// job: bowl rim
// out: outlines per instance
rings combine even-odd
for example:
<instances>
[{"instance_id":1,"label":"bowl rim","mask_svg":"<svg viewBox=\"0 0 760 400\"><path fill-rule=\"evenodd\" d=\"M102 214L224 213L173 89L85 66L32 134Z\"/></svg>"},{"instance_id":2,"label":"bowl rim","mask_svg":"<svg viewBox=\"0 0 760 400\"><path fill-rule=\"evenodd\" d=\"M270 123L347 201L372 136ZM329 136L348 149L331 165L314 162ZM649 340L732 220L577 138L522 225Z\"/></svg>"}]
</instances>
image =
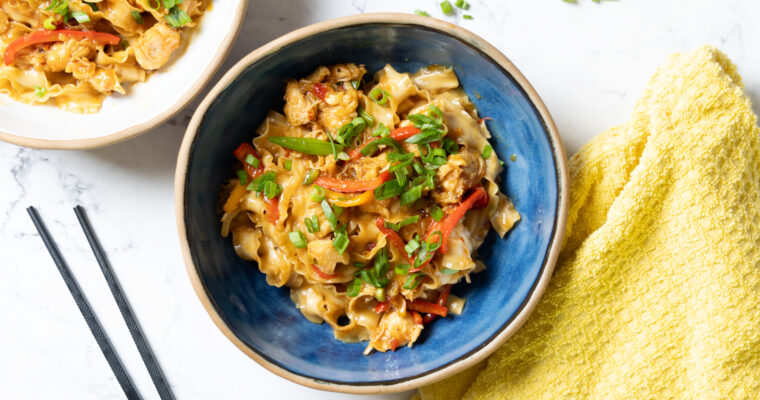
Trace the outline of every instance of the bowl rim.
<instances>
[{"instance_id":1,"label":"bowl rim","mask_svg":"<svg viewBox=\"0 0 760 400\"><path fill-rule=\"evenodd\" d=\"M163 112L147 121L107 135L93 138L68 140L62 139L44 139L25 137L0 131L0 140L20 146L43 149L68 150L82 150L99 148L118 143L138 136L160 125L183 109L187 105L198 95L214 75L226 58L242 26L248 5L248 0L238 0L238 4L234 12L233 18L230 22L230 27L209 63L199 77L185 92L180 98Z\"/></svg>"},{"instance_id":2,"label":"bowl rim","mask_svg":"<svg viewBox=\"0 0 760 400\"><path fill-rule=\"evenodd\" d=\"M556 262L564 236L568 209L568 170L565 150L551 115L535 90L512 62L496 48L477 35L461 27L445 21L411 14L391 13L368 13L343 17L313 24L290 32L254 50L234 65L209 92L193 114L179 152L175 174L175 211L181 249L191 283L200 301L216 325L231 342L252 359L271 372L281 377L304 386L328 391L357 394L375 394L390 393L413 389L436 382L469 368L484 359L495 351L522 326L535 307L547 286ZM546 129L556 165L558 192L555 228L540 273L530 293L517 313L490 341L475 349L469 354L437 369L398 382L356 385L351 383L328 382L291 372L271 362L247 345L234 334L217 312L194 265L190 250L185 222L185 184L190 153L200 125L210 105L227 86L250 65L286 46L315 34L344 27L370 24L386 24L418 26L434 30L463 41L486 55L508 72L526 94L538 113Z\"/></svg>"}]
</instances>

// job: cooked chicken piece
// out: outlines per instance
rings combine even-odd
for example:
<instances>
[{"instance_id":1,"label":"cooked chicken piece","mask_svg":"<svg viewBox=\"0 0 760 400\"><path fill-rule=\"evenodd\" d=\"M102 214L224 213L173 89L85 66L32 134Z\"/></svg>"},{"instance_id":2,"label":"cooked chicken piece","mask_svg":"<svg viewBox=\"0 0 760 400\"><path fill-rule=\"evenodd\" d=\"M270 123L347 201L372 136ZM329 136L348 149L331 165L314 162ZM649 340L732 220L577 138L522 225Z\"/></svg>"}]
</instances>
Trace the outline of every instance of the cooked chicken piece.
<instances>
[{"instance_id":1,"label":"cooked chicken piece","mask_svg":"<svg viewBox=\"0 0 760 400\"><path fill-rule=\"evenodd\" d=\"M404 316L399 311L391 311L385 313L381 320L375 333L370 342L370 345L379 351L383 352L389 350L394 350L398 347L413 343L418 339L422 329L422 325L416 324L410 312L406 312Z\"/></svg>"},{"instance_id":2,"label":"cooked chicken piece","mask_svg":"<svg viewBox=\"0 0 760 400\"><path fill-rule=\"evenodd\" d=\"M325 101L319 103L319 107L318 122L326 129L334 135L337 133L341 126L349 122L358 115L355 111L358 105L358 95L356 90L352 89L347 90L329 91L325 97Z\"/></svg>"},{"instance_id":3,"label":"cooked chicken piece","mask_svg":"<svg viewBox=\"0 0 760 400\"><path fill-rule=\"evenodd\" d=\"M115 69L109 68L97 68L93 76L89 80L89 82L94 89L101 93L108 94L115 91L125 95L125 91L119 82L118 75Z\"/></svg>"},{"instance_id":4,"label":"cooked chicken piece","mask_svg":"<svg viewBox=\"0 0 760 400\"><path fill-rule=\"evenodd\" d=\"M321 66L318 68L303 80L313 83L319 83L324 81L326 77L330 74L330 70L325 66Z\"/></svg>"},{"instance_id":5,"label":"cooked chicken piece","mask_svg":"<svg viewBox=\"0 0 760 400\"><path fill-rule=\"evenodd\" d=\"M348 264L349 262L349 252L345 252L341 255L339 255L336 248L332 245L332 241L328 239L322 239L308 242L307 251L311 257L313 257L316 265L319 269L327 274L334 274L337 263Z\"/></svg>"},{"instance_id":6,"label":"cooked chicken piece","mask_svg":"<svg viewBox=\"0 0 760 400\"><path fill-rule=\"evenodd\" d=\"M366 75L366 68L362 65L358 65L351 63L346 64L338 64L331 66L329 70L330 74L328 78L328 81L333 83L350 81L355 80L360 80L365 73Z\"/></svg>"},{"instance_id":7,"label":"cooked chicken piece","mask_svg":"<svg viewBox=\"0 0 760 400\"><path fill-rule=\"evenodd\" d=\"M74 76L75 79L82 80L86 80L90 78L95 74L96 70L96 63L95 63L83 58L81 58L72 60L66 65L65 72L70 73Z\"/></svg>"},{"instance_id":8,"label":"cooked chicken piece","mask_svg":"<svg viewBox=\"0 0 760 400\"><path fill-rule=\"evenodd\" d=\"M142 68L149 70L159 69L168 62L172 54L180 46L180 35L177 31L162 23L156 23L144 33L141 37L137 39L134 45L135 57Z\"/></svg>"},{"instance_id":9,"label":"cooked chicken piece","mask_svg":"<svg viewBox=\"0 0 760 400\"><path fill-rule=\"evenodd\" d=\"M298 81L291 80L286 83L284 112L290 125L295 126L302 125L314 120L316 117L316 106L319 101L309 101L302 91Z\"/></svg>"},{"instance_id":10,"label":"cooked chicken piece","mask_svg":"<svg viewBox=\"0 0 760 400\"><path fill-rule=\"evenodd\" d=\"M435 200L442 205L458 203L466 191L470 188L478 184L485 174L486 167L485 162L479 153L470 149L466 148L461 150L457 153L449 156L446 164L440 167L437 171L437 176L440 184L433 193Z\"/></svg>"},{"instance_id":11,"label":"cooked chicken piece","mask_svg":"<svg viewBox=\"0 0 760 400\"><path fill-rule=\"evenodd\" d=\"M52 72L58 72L65 71L68 64L74 60L81 59L88 59L95 55L95 43L89 40L77 40L71 39L64 42L55 43L44 53L45 57L43 69Z\"/></svg>"}]
</instances>

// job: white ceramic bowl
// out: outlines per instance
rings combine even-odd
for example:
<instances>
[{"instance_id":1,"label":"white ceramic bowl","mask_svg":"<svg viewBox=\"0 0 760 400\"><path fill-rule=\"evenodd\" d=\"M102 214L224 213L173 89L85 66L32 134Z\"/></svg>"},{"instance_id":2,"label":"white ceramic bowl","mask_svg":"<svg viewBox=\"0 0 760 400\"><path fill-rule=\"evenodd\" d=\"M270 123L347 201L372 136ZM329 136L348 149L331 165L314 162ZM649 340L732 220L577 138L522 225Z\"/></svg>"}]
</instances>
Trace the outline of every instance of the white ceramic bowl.
<instances>
[{"instance_id":1,"label":"white ceramic bowl","mask_svg":"<svg viewBox=\"0 0 760 400\"><path fill-rule=\"evenodd\" d=\"M0 140L27 147L61 149L85 149L105 146L134 137L159 125L177 113L197 95L217 70L226 56L241 26L248 4L247 0L212 1L213 7L202 18L191 34L189 44L184 52L173 63L149 76L147 80L129 86L126 95L112 95L105 100L99 112L91 114L76 114L60 110L54 104L30 105L19 103L4 95L0 95Z\"/></svg>"}]
</instances>

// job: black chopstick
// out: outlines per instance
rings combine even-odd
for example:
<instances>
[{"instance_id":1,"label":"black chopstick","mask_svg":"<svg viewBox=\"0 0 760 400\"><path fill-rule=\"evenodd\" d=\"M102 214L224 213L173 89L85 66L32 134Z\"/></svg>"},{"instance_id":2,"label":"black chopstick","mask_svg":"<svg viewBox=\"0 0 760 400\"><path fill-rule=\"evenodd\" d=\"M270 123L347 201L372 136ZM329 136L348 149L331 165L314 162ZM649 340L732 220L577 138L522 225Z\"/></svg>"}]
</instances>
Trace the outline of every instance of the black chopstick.
<instances>
[{"instance_id":1,"label":"black chopstick","mask_svg":"<svg viewBox=\"0 0 760 400\"><path fill-rule=\"evenodd\" d=\"M131 400L141 398L122 363L105 333L100 323L94 314L88 302L81 291L77 283L40 216L34 207L28 207L27 210L42 240L54 261L63 279L89 328L127 398Z\"/></svg>"},{"instance_id":2,"label":"black chopstick","mask_svg":"<svg viewBox=\"0 0 760 400\"><path fill-rule=\"evenodd\" d=\"M162 400L170 400L174 398L160 367L156 360L154 355L123 293L116 277L103 249L100 244L91 226L83 208L80 206L75 206L74 211L83 230L113 296L117 304L134 342L156 388Z\"/></svg>"}]
</instances>

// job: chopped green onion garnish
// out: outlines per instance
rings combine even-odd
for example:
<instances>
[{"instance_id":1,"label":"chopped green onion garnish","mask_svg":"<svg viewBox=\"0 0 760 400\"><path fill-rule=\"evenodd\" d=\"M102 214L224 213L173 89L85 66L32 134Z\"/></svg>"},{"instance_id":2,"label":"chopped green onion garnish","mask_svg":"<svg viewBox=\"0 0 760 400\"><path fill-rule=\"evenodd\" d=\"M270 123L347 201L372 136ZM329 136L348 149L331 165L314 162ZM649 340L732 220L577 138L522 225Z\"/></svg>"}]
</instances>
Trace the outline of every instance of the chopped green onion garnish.
<instances>
[{"instance_id":1,"label":"chopped green onion garnish","mask_svg":"<svg viewBox=\"0 0 760 400\"><path fill-rule=\"evenodd\" d=\"M170 9L169 13L164 18L172 27L177 28L181 27L193 21L184 10L177 6L175 6Z\"/></svg>"},{"instance_id":2,"label":"chopped green onion garnish","mask_svg":"<svg viewBox=\"0 0 760 400\"><path fill-rule=\"evenodd\" d=\"M340 216L344 210L344 208L340 206L334 205L332 207L335 213L336 217L340 217Z\"/></svg>"},{"instance_id":3,"label":"chopped green onion garnish","mask_svg":"<svg viewBox=\"0 0 760 400\"><path fill-rule=\"evenodd\" d=\"M420 216L416 215L415 216L409 217L397 223L391 223L386 221L384 226L395 231L399 231L402 228L408 225L413 224L418 222L420 218Z\"/></svg>"},{"instance_id":4,"label":"chopped green onion garnish","mask_svg":"<svg viewBox=\"0 0 760 400\"><path fill-rule=\"evenodd\" d=\"M421 174L424 172L422 166L419 162L414 162L413 167L416 173Z\"/></svg>"},{"instance_id":5,"label":"chopped green onion garnish","mask_svg":"<svg viewBox=\"0 0 760 400\"><path fill-rule=\"evenodd\" d=\"M339 152L337 155L337 159L340 160L347 161L351 159L351 157L345 152Z\"/></svg>"},{"instance_id":6,"label":"chopped green onion garnish","mask_svg":"<svg viewBox=\"0 0 760 400\"><path fill-rule=\"evenodd\" d=\"M343 230L339 232L336 232L334 239L332 243L339 255L342 255L348 247L349 241L347 234L345 232L345 227L343 227Z\"/></svg>"},{"instance_id":7,"label":"chopped green onion garnish","mask_svg":"<svg viewBox=\"0 0 760 400\"><path fill-rule=\"evenodd\" d=\"M286 159L284 163L284 168L289 171L292 169L292 160L290 159Z\"/></svg>"},{"instance_id":8,"label":"chopped green onion garnish","mask_svg":"<svg viewBox=\"0 0 760 400\"><path fill-rule=\"evenodd\" d=\"M376 200L382 200L397 196L403 192L404 188L398 185L398 182L395 180L389 180L382 184L382 185L375 189L374 193Z\"/></svg>"},{"instance_id":9,"label":"chopped green onion garnish","mask_svg":"<svg viewBox=\"0 0 760 400\"><path fill-rule=\"evenodd\" d=\"M354 80L350 82L353 88L353 89L358 90L360 86L360 81L358 80Z\"/></svg>"},{"instance_id":10,"label":"chopped green onion garnish","mask_svg":"<svg viewBox=\"0 0 760 400\"><path fill-rule=\"evenodd\" d=\"M45 95L47 90L45 88L38 86L36 86L34 87L35 97L40 98L41 98Z\"/></svg>"},{"instance_id":11,"label":"chopped green onion garnish","mask_svg":"<svg viewBox=\"0 0 760 400\"><path fill-rule=\"evenodd\" d=\"M448 268L443 268L445 269L441 270L441 273L449 275L452 274L454 274L460 271Z\"/></svg>"},{"instance_id":12,"label":"chopped green onion garnish","mask_svg":"<svg viewBox=\"0 0 760 400\"><path fill-rule=\"evenodd\" d=\"M401 264L394 267L394 271L396 275L404 275L408 273L411 267L411 265L407 264Z\"/></svg>"},{"instance_id":13,"label":"chopped green onion garnish","mask_svg":"<svg viewBox=\"0 0 760 400\"><path fill-rule=\"evenodd\" d=\"M443 13L447 15L451 15L453 12L453 8L451 4L448 0L443 0L440 4L441 9Z\"/></svg>"},{"instance_id":14,"label":"chopped green onion garnish","mask_svg":"<svg viewBox=\"0 0 760 400\"><path fill-rule=\"evenodd\" d=\"M168 10L172 8L177 5L182 3L182 0L162 0L163 6Z\"/></svg>"},{"instance_id":15,"label":"chopped green onion garnish","mask_svg":"<svg viewBox=\"0 0 760 400\"><path fill-rule=\"evenodd\" d=\"M54 22L54 17L49 17L43 21L43 27L48 30L54 30L56 29L56 25L52 22Z\"/></svg>"},{"instance_id":16,"label":"chopped green onion garnish","mask_svg":"<svg viewBox=\"0 0 760 400\"><path fill-rule=\"evenodd\" d=\"M456 7L466 10L469 9L469 3L464 0L456 0L455 3Z\"/></svg>"},{"instance_id":17,"label":"chopped green onion garnish","mask_svg":"<svg viewBox=\"0 0 760 400\"><path fill-rule=\"evenodd\" d=\"M356 117L350 122L341 126L335 139L338 142L342 144L348 144L354 137L360 133L366 128L367 124L366 120L361 117Z\"/></svg>"},{"instance_id":18,"label":"chopped green onion garnish","mask_svg":"<svg viewBox=\"0 0 760 400\"><path fill-rule=\"evenodd\" d=\"M502 166L506 163L502 160L499 160L499 165Z\"/></svg>"},{"instance_id":19,"label":"chopped green onion garnish","mask_svg":"<svg viewBox=\"0 0 760 400\"><path fill-rule=\"evenodd\" d=\"M311 200L314 202L321 202L324 200L326 192L324 188L323 188L318 185L314 185L313 187L312 185Z\"/></svg>"},{"instance_id":20,"label":"chopped green onion garnish","mask_svg":"<svg viewBox=\"0 0 760 400\"><path fill-rule=\"evenodd\" d=\"M364 267L364 264L360 262L354 262L353 265L355 267L361 268Z\"/></svg>"},{"instance_id":21,"label":"chopped green onion garnish","mask_svg":"<svg viewBox=\"0 0 760 400\"><path fill-rule=\"evenodd\" d=\"M309 233L315 233L319 232L319 225L318 220L316 215L314 215L310 218L304 218L304 223L306 226Z\"/></svg>"},{"instance_id":22,"label":"chopped green onion garnish","mask_svg":"<svg viewBox=\"0 0 760 400\"><path fill-rule=\"evenodd\" d=\"M303 248L307 247L307 243L304 234L300 231L293 231L288 234L288 236L293 245L297 248Z\"/></svg>"},{"instance_id":23,"label":"chopped green onion garnish","mask_svg":"<svg viewBox=\"0 0 760 400\"><path fill-rule=\"evenodd\" d=\"M45 8L45 10L52 11L62 16L65 23L69 17L69 13L68 0L52 0L48 7Z\"/></svg>"},{"instance_id":24,"label":"chopped green onion garnish","mask_svg":"<svg viewBox=\"0 0 760 400\"><path fill-rule=\"evenodd\" d=\"M473 19L472 15L466 14L461 18L468 20L472 20Z\"/></svg>"},{"instance_id":25,"label":"chopped green onion garnish","mask_svg":"<svg viewBox=\"0 0 760 400\"><path fill-rule=\"evenodd\" d=\"M402 193L400 198L402 205L409 205L413 203L418 199L422 197L422 185L418 185L413 187L406 192Z\"/></svg>"},{"instance_id":26,"label":"chopped green onion garnish","mask_svg":"<svg viewBox=\"0 0 760 400\"><path fill-rule=\"evenodd\" d=\"M337 227L338 222L337 217L329 203L323 199L320 204L324 214L330 225L332 230L335 231Z\"/></svg>"},{"instance_id":27,"label":"chopped green onion garnish","mask_svg":"<svg viewBox=\"0 0 760 400\"><path fill-rule=\"evenodd\" d=\"M280 185L273 181L265 181L263 189L264 194L267 198L272 199L276 197L281 193L283 189Z\"/></svg>"},{"instance_id":28,"label":"chopped green onion garnish","mask_svg":"<svg viewBox=\"0 0 760 400\"><path fill-rule=\"evenodd\" d=\"M386 105L390 97L390 94L384 90L376 86L369 94L369 98L379 105Z\"/></svg>"},{"instance_id":29,"label":"chopped green onion garnish","mask_svg":"<svg viewBox=\"0 0 760 400\"><path fill-rule=\"evenodd\" d=\"M324 132L326 133L327 137L328 137L332 152L333 157L337 160L337 158L338 152L342 150L337 147L336 146L333 138L329 131Z\"/></svg>"},{"instance_id":30,"label":"chopped green onion garnish","mask_svg":"<svg viewBox=\"0 0 760 400\"><path fill-rule=\"evenodd\" d=\"M143 24L144 21L141 15L138 11L133 11L135 10L131 11L130 12L130 13L137 24Z\"/></svg>"},{"instance_id":31,"label":"chopped green onion garnish","mask_svg":"<svg viewBox=\"0 0 760 400\"><path fill-rule=\"evenodd\" d=\"M400 186L404 186L406 184L407 180L407 172L408 172L406 168L399 168L394 171L395 176L397 181Z\"/></svg>"},{"instance_id":32,"label":"chopped green onion garnish","mask_svg":"<svg viewBox=\"0 0 760 400\"><path fill-rule=\"evenodd\" d=\"M361 154L368 157L375 153L379 147L379 146L383 145L390 146L394 147L397 151L402 152L404 151L400 144L391 137L384 137L379 139L372 141L366 144L360 151Z\"/></svg>"},{"instance_id":33,"label":"chopped green onion garnish","mask_svg":"<svg viewBox=\"0 0 760 400\"><path fill-rule=\"evenodd\" d=\"M375 291L375 298L378 302L382 302L381 303L386 301L386 295L385 288L376 288Z\"/></svg>"},{"instance_id":34,"label":"chopped green onion garnish","mask_svg":"<svg viewBox=\"0 0 760 400\"><path fill-rule=\"evenodd\" d=\"M96 3L84 2L86 4L91 8L93 12L97 12L100 11Z\"/></svg>"},{"instance_id":35,"label":"chopped green onion garnish","mask_svg":"<svg viewBox=\"0 0 760 400\"><path fill-rule=\"evenodd\" d=\"M418 273L411 274L407 277L403 286L402 285L403 289L411 290L416 288L421 283L424 278L424 273L420 272L416 272Z\"/></svg>"},{"instance_id":36,"label":"chopped green onion garnish","mask_svg":"<svg viewBox=\"0 0 760 400\"><path fill-rule=\"evenodd\" d=\"M425 16L429 17L431 15L427 12L419 9L417 9L413 12L416 14L421 16Z\"/></svg>"},{"instance_id":37,"label":"chopped green onion garnish","mask_svg":"<svg viewBox=\"0 0 760 400\"><path fill-rule=\"evenodd\" d=\"M375 125L375 118L364 110L365 109L359 109L358 113L361 118L365 121L367 126L371 127Z\"/></svg>"},{"instance_id":38,"label":"chopped green onion garnish","mask_svg":"<svg viewBox=\"0 0 760 400\"><path fill-rule=\"evenodd\" d=\"M420 243L417 240L413 239L407 243L404 248L404 249L407 253L411 255L412 253L420 247Z\"/></svg>"},{"instance_id":39,"label":"chopped green onion garnish","mask_svg":"<svg viewBox=\"0 0 760 400\"><path fill-rule=\"evenodd\" d=\"M430 213L434 220L436 221L440 221L444 218L444 214L440 207L436 206L435 206L431 209Z\"/></svg>"},{"instance_id":40,"label":"chopped green onion garnish","mask_svg":"<svg viewBox=\"0 0 760 400\"><path fill-rule=\"evenodd\" d=\"M346 295L350 297L356 297L360 293L361 285L361 279L359 278L355 278L348 286L346 290Z\"/></svg>"},{"instance_id":41,"label":"chopped green onion garnish","mask_svg":"<svg viewBox=\"0 0 760 400\"><path fill-rule=\"evenodd\" d=\"M267 182L274 182L276 176L275 172L271 171L261 175L255 179L251 181L251 183L247 186L247 190L258 192L264 191Z\"/></svg>"},{"instance_id":42,"label":"chopped green onion garnish","mask_svg":"<svg viewBox=\"0 0 760 400\"><path fill-rule=\"evenodd\" d=\"M482 156L484 159L488 159L491 155L492 151L492 146L490 145L486 145L483 149L482 154Z\"/></svg>"},{"instance_id":43,"label":"chopped green onion garnish","mask_svg":"<svg viewBox=\"0 0 760 400\"><path fill-rule=\"evenodd\" d=\"M241 185L246 185L248 176L247 173L243 170L237 170L236 172L239 179Z\"/></svg>"},{"instance_id":44,"label":"chopped green onion garnish","mask_svg":"<svg viewBox=\"0 0 760 400\"><path fill-rule=\"evenodd\" d=\"M315 169L310 169L306 174L304 178L303 185L307 186L312 184L315 181L319 174L319 171Z\"/></svg>"},{"instance_id":45,"label":"chopped green onion garnish","mask_svg":"<svg viewBox=\"0 0 760 400\"><path fill-rule=\"evenodd\" d=\"M327 141L313 138L289 137L278 136L269 138L270 142L281 146L285 148L306 154L312 155L325 156L333 154L333 147L338 151L343 151L344 146L339 144L333 144Z\"/></svg>"},{"instance_id":46,"label":"chopped green onion garnish","mask_svg":"<svg viewBox=\"0 0 760 400\"><path fill-rule=\"evenodd\" d=\"M450 154L454 154L458 153L459 149L459 147L457 143L453 140L447 137L446 137L442 139L442 146L445 150L446 152Z\"/></svg>"},{"instance_id":47,"label":"chopped green onion garnish","mask_svg":"<svg viewBox=\"0 0 760 400\"><path fill-rule=\"evenodd\" d=\"M86 13L79 11L74 11L70 13L70 16L77 20L80 24L90 22L90 18L89 17Z\"/></svg>"},{"instance_id":48,"label":"chopped green onion garnish","mask_svg":"<svg viewBox=\"0 0 760 400\"><path fill-rule=\"evenodd\" d=\"M372 133L372 136L377 137L385 137L389 136L390 132L390 131L384 124L380 123L376 126L376 127Z\"/></svg>"}]
</instances>

